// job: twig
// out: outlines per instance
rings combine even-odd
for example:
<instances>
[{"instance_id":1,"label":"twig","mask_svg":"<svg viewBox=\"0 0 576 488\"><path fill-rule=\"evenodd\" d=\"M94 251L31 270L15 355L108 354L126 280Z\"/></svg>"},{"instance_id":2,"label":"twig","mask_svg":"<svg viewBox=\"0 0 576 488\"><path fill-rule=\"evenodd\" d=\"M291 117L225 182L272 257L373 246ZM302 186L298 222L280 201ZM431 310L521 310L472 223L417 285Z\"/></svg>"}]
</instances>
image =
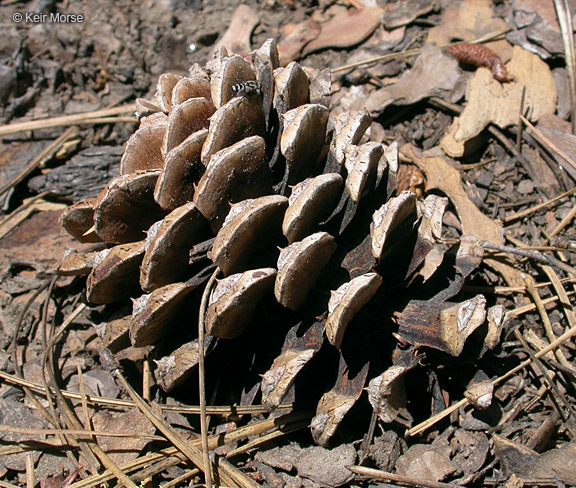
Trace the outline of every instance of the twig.
<instances>
[{"instance_id":1,"label":"twig","mask_svg":"<svg viewBox=\"0 0 576 488\"><path fill-rule=\"evenodd\" d=\"M519 330L515 329L514 333L516 338L521 342L522 346L532 360L532 365L537 369L552 395L558 413L566 424L567 429L569 430L573 439L576 435L576 429L574 425L575 412L571 404L560 391L556 384L552 380L547 370L539 359L535 357L534 353L528 345ZM570 412L568 416L566 416L560 407L559 403L562 403L565 408Z\"/></svg>"},{"instance_id":2,"label":"twig","mask_svg":"<svg viewBox=\"0 0 576 488\"><path fill-rule=\"evenodd\" d=\"M37 156L30 161L22 171L12 178L2 186L0 188L0 195L1 195L24 180L28 176L39 167L48 159L54 155L61 147L64 142L78 133L78 127L71 127L50 144Z\"/></svg>"},{"instance_id":3,"label":"twig","mask_svg":"<svg viewBox=\"0 0 576 488\"><path fill-rule=\"evenodd\" d=\"M575 187L559 195L525 210L501 219L501 223L507 223L524 217L541 209L551 205L555 203L564 198L576 193L576 185Z\"/></svg>"},{"instance_id":4,"label":"twig","mask_svg":"<svg viewBox=\"0 0 576 488\"><path fill-rule=\"evenodd\" d=\"M118 433L103 431L83 430L61 429L39 429L33 428L15 427L8 425L0 424L0 432L6 432L31 435L47 435L62 434L85 435L91 435L105 437L134 438L161 441L165 440L163 436L141 434L137 433Z\"/></svg>"},{"instance_id":5,"label":"twig","mask_svg":"<svg viewBox=\"0 0 576 488\"><path fill-rule=\"evenodd\" d=\"M569 80L570 96L572 110L571 115L572 133L576 135L576 81L575 77L576 63L576 56L574 46L574 39L572 21L572 15L570 11L569 3L565 0L554 0L554 4L562 36L564 46L565 58Z\"/></svg>"},{"instance_id":6,"label":"twig","mask_svg":"<svg viewBox=\"0 0 576 488\"><path fill-rule=\"evenodd\" d=\"M269 411L263 406L254 405L250 406L242 406L207 406L207 413L211 415L229 416L234 415L256 415L266 413ZM15 385L30 389L32 392L46 396L46 388L41 385L7 373L0 371L0 379ZM104 405L112 407L134 408L136 405L133 401L96 396L97 395L86 395L86 399L89 404L98 405ZM161 410L167 412L175 412L185 414L198 415L200 411L199 406L182 406L160 405ZM61 390L62 393L65 398L79 400L81 399L79 393ZM284 403L275 410L293 410L293 404L289 403Z\"/></svg>"},{"instance_id":7,"label":"twig","mask_svg":"<svg viewBox=\"0 0 576 488\"><path fill-rule=\"evenodd\" d=\"M107 119L108 117L126 113L135 112L136 108L136 104L129 104L123 106L100 110L84 113L44 119L38 119L30 121L11 124L0 126L0 137L7 135L30 130L44 129L58 127L64 127L73 125L90 124L96 120L100 123L116 122L116 119Z\"/></svg>"},{"instance_id":8,"label":"twig","mask_svg":"<svg viewBox=\"0 0 576 488\"><path fill-rule=\"evenodd\" d=\"M528 119L521 115L521 119L524 125L528 128L530 133L534 138L537 141L543 146L548 148L559 156L575 170L576 170L576 163L571 157L558 147L538 130Z\"/></svg>"},{"instance_id":9,"label":"twig","mask_svg":"<svg viewBox=\"0 0 576 488\"><path fill-rule=\"evenodd\" d=\"M347 469L358 475L405 484L416 487L433 488L456 488L461 485L438 482L391 473L361 466L347 466Z\"/></svg>"},{"instance_id":10,"label":"twig","mask_svg":"<svg viewBox=\"0 0 576 488\"><path fill-rule=\"evenodd\" d=\"M336 73L359 67L365 66L379 62L386 61L400 57L411 56L420 54L421 49L415 49L411 50L403 51L380 56L353 63L335 68L331 70L332 73ZM479 38L468 41L470 43L482 43L491 41L505 34L511 30L509 27L508 29L495 33L488 34ZM449 46L452 44L445 44L440 46L441 49Z\"/></svg>"},{"instance_id":11,"label":"twig","mask_svg":"<svg viewBox=\"0 0 576 488\"><path fill-rule=\"evenodd\" d=\"M417 425L413 427L406 432L406 436L412 436L420 434L440 421L455 411L469 403L467 399L464 398L442 411ZM550 344L536 353L534 357L539 358L552 351L568 340L576 335L576 327L572 327ZM505 381L530 364L533 360L530 357L508 372L492 381L493 386L499 384Z\"/></svg>"},{"instance_id":12,"label":"twig","mask_svg":"<svg viewBox=\"0 0 576 488\"><path fill-rule=\"evenodd\" d=\"M555 228L550 232L549 237L553 237L555 236L562 231L565 227L569 225L576 216L576 206L575 204L572 208Z\"/></svg>"},{"instance_id":13,"label":"twig","mask_svg":"<svg viewBox=\"0 0 576 488\"><path fill-rule=\"evenodd\" d=\"M479 245L485 249L489 249L506 253L516 254L525 257L532 259L538 262L556 267L576 277L576 269L551 256L547 256L537 251L533 251L495 244L483 240L478 242Z\"/></svg>"},{"instance_id":14,"label":"twig","mask_svg":"<svg viewBox=\"0 0 576 488\"><path fill-rule=\"evenodd\" d=\"M35 488L34 463L33 454L29 452L26 456L26 488Z\"/></svg>"},{"instance_id":15,"label":"twig","mask_svg":"<svg viewBox=\"0 0 576 488\"><path fill-rule=\"evenodd\" d=\"M204 320L209 297L217 276L220 270L216 267L207 284L203 292L199 311L198 326L198 344L199 394L200 418L200 422L202 445L202 452L204 461L206 486L212 488L212 473L211 464L208 447L208 428L207 424L206 403L205 372L205 336L204 331L205 327Z\"/></svg>"}]
</instances>

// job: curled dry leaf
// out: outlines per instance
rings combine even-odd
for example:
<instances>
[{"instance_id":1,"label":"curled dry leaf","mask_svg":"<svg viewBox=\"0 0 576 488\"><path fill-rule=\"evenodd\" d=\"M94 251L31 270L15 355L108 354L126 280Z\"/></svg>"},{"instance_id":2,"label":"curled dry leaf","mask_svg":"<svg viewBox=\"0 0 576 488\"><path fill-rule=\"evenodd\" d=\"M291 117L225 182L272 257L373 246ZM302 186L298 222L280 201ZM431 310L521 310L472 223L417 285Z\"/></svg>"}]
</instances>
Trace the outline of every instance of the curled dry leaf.
<instances>
[{"instance_id":1,"label":"curled dry leaf","mask_svg":"<svg viewBox=\"0 0 576 488\"><path fill-rule=\"evenodd\" d=\"M467 89L468 102L462 114L454 120L448 134L441 140L441 146L447 154L453 157L461 157L466 152L466 142L478 135L490 122L502 128L517 124L522 100L524 100L523 109L529 119L536 122L542 115L555 113L556 108L557 90L549 66L537 56L516 46L511 60L507 66L510 74L515 81L502 85L494 79L487 69L479 68L470 79Z\"/></svg>"}]
</instances>

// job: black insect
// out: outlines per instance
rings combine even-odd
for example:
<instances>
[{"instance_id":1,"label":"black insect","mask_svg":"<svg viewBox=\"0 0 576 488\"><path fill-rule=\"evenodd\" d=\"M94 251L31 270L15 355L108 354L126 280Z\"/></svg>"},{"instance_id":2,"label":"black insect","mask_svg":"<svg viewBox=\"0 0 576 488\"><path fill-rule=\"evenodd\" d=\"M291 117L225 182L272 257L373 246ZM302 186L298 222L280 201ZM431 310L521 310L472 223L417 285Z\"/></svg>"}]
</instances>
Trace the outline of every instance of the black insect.
<instances>
[{"instance_id":1,"label":"black insect","mask_svg":"<svg viewBox=\"0 0 576 488\"><path fill-rule=\"evenodd\" d=\"M262 94L261 84L257 81L251 80L233 85L231 89L237 98L243 96L246 97L252 97L261 96Z\"/></svg>"}]
</instances>

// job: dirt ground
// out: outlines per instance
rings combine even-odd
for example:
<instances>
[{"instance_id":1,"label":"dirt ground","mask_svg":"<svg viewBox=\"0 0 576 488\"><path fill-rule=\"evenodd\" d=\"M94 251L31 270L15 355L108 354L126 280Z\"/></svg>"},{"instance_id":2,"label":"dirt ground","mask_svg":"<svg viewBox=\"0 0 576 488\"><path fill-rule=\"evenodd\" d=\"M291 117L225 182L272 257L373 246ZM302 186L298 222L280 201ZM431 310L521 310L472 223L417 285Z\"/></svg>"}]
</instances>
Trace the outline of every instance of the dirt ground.
<instances>
[{"instance_id":1,"label":"dirt ground","mask_svg":"<svg viewBox=\"0 0 576 488\"><path fill-rule=\"evenodd\" d=\"M193 486L206 482L199 410L197 323L207 322L205 377L212 467L209 471L220 485L269 487L424 486L575 486L575 68L566 54L561 30L576 11L576 2L558 0L264 0L0 1L0 486ZM203 212L212 229L185 249L186 276L171 280L169 286L182 282L190 293L157 340L137 339L132 329L147 306L137 298L156 289L137 284L145 238L156 235L143 224L138 239L107 239L94 218L74 237L61 228L70 205L93 200L122 170L119 165L131 135L154 120L175 118L175 102L171 107L162 107L162 89L171 93L177 80L195 75L221 48L252 62L259 82L256 96L245 95L247 78L229 79L234 93L226 103L266 103L272 78L267 81L250 54L269 39L277 41L281 65L298 62L304 69L306 99L325 115L324 126L316 149L310 137L295 161L314 154L309 176L339 172L347 183L318 228L331 234L328 272L313 285L304 307L287 305L276 290L256 306L242 304L242 315L250 318L243 335L228 338L210 328L211 307L201 302L218 282L209 282L220 227ZM291 119L282 117L292 107L278 98L271 100L262 135L273 184L269 190L245 198L289 194L304 177L290 173L288 145L280 141ZM118 299L96 298L94 252L132 252L141 260L109 287L122 295ZM246 269L280 269L279 249L291 243L268 229ZM348 131L348 111L368 122L369 130L343 139L342 160L338 162L338 134ZM74 272L63 272L62 261L72 255L84 259ZM169 212L152 201L147 218L160 221ZM169 89L157 84L163 72L177 75ZM374 250L382 221L381 240L391 237L378 256ZM208 73L213 87L221 65L212 62ZM209 134L220 110L204 121ZM329 90L319 73L332 70ZM189 185L194 193L205 183L198 178ZM268 390L285 388L277 401ZM359 292L339 285L353 280ZM307 259L306 270L324 258ZM332 337L332 323L345 328ZM119 206L130 207L130 191ZM352 175L361 181L357 197ZM455 47L461 41L480 43Z\"/></svg>"}]
</instances>

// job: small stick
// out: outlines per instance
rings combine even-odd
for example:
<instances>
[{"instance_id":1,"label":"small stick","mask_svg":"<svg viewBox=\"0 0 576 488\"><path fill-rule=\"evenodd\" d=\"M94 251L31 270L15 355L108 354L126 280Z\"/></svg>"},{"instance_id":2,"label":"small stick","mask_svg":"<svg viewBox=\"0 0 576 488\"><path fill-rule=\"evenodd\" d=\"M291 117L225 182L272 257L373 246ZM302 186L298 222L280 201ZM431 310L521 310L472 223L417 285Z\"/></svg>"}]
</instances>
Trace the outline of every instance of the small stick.
<instances>
[{"instance_id":1,"label":"small stick","mask_svg":"<svg viewBox=\"0 0 576 488\"><path fill-rule=\"evenodd\" d=\"M208 305L208 301L213 285L220 270L216 267L207 284L203 293L199 312L198 327L198 351L199 387L200 425L201 429L202 451L205 469L204 470L206 484L207 488L212 488L212 464L210 460L208 445L208 430L206 410L205 373L205 362L204 358L205 348L205 323L204 325L206 309Z\"/></svg>"},{"instance_id":2,"label":"small stick","mask_svg":"<svg viewBox=\"0 0 576 488\"><path fill-rule=\"evenodd\" d=\"M457 488L459 485L448 483L437 482L403 475L395 474L375 469L362 466L347 466L347 469L358 475L389 481L401 483L411 486L429 488Z\"/></svg>"},{"instance_id":3,"label":"small stick","mask_svg":"<svg viewBox=\"0 0 576 488\"><path fill-rule=\"evenodd\" d=\"M26 488L35 488L34 462L33 455L31 452L26 455Z\"/></svg>"},{"instance_id":4,"label":"small stick","mask_svg":"<svg viewBox=\"0 0 576 488\"><path fill-rule=\"evenodd\" d=\"M136 111L136 104L130 104L122 106L83 113L44 119L38 119L30 121L11 124L0 126L0 137L7 135L29 130L44 129L58 127L64 127L72 125L91 123L96 119L101 121L105 118L112 116Z\"/></svg>"},{"instance_id":5,"label":"small stick","mask_svg":"<svg viewBox=\"0 0 576 488\"><path fill-rule=\"evenodd\" d=\"M14 177L12 178L0 188L0 195L1 195L24 180L28 176L45 162L49 158L57 152L65 141L74 136L78 133L78 127L71 127L45 148L37 157L33 158L23 170Z\"/></svg>"},{"instance_id":6,"label":"small stick","mask_svg":"<svg viewBox=\"0 0 576 488\"><path fill-rule=\"evenodd\" d=\"M419 49L415 49L411 50L403 51L380 56L338 67L330 71L335 73L372 64L383 61L387 61L398 57L411 56L420 54L421 50ZM512 30L509 28L503 31L486 35L476 39L468 41L467 42L474 44L488 42L497 38ZM440 48L445 48L451 45L451 44L440 45Z\"/></svg>"},{"instance_id":7,"label":"small stick","mask_svg":"<svg viewBox=\"0 0 576 488\"><path fill-rule=\"evenodd\" d=\"M565 227L569 225L576 216L576 205L575 205L554 229L550 232L549 237L553 237L555 236L562 231ZM572 190L576 189L576 186L575 188Z\"/></svg>"},{"instance_id":8,"label":"small stick","mask_svg":"<svg viewBox=\"0 0 576 488\"><path fill-rule=\"evenodd\" d=\"M538 262L554 266L576 277L576 269L553 257L547 256L537 251L533 251L495 244L483 240L478 242L479 245L485 249L489 249L503 252L515 254L532 259Z\"/></svg>"},{"instance_id":9,"label":"small stick","mask_svg":"<svg viewBox=\"0 0 576 488\"><path fill-rule=\"evenodd\" d=\"M509 216L502 219L501 220L502 223L507 223L524 217L541 209L551 205L555 203L564 198L576 193L576 185L575 187L553 198L541 203L534 206L530 208Z\"/></svg>"},{"instance_id":10,"label":"small stick","mask_svg":"<svg viewBox=\"0 0 576 488\"><path fill-rule=\"evenodd\" d=\"M532 136L541 144L545 147L547 147L559 156L569 164L572 168L576 170L576 162L567 155L564 151L559 148L545 136L527 119L521 115L521 119L524 124L529 130Z\"/></svg>"},{"instance_id":11,"label":"small stick","mask_svg":"<svg viewBox=\"0 0 576 488\"><path fill-rule=\"evenodd\" d=\"M446 417L463 406L469 404L468 400L464 397L459 401L442 411L417 425L408 430L405 435L408 437L420 434ZM576 335L576 327L572 327L547 346L536 353L533 357L539 358L552 351L571 338ZM505 381L527 366L532 362L532 358L528 358L517 366L508 371L508 372L492 381L493 386Z\"/></svg>"}]
</instances>

